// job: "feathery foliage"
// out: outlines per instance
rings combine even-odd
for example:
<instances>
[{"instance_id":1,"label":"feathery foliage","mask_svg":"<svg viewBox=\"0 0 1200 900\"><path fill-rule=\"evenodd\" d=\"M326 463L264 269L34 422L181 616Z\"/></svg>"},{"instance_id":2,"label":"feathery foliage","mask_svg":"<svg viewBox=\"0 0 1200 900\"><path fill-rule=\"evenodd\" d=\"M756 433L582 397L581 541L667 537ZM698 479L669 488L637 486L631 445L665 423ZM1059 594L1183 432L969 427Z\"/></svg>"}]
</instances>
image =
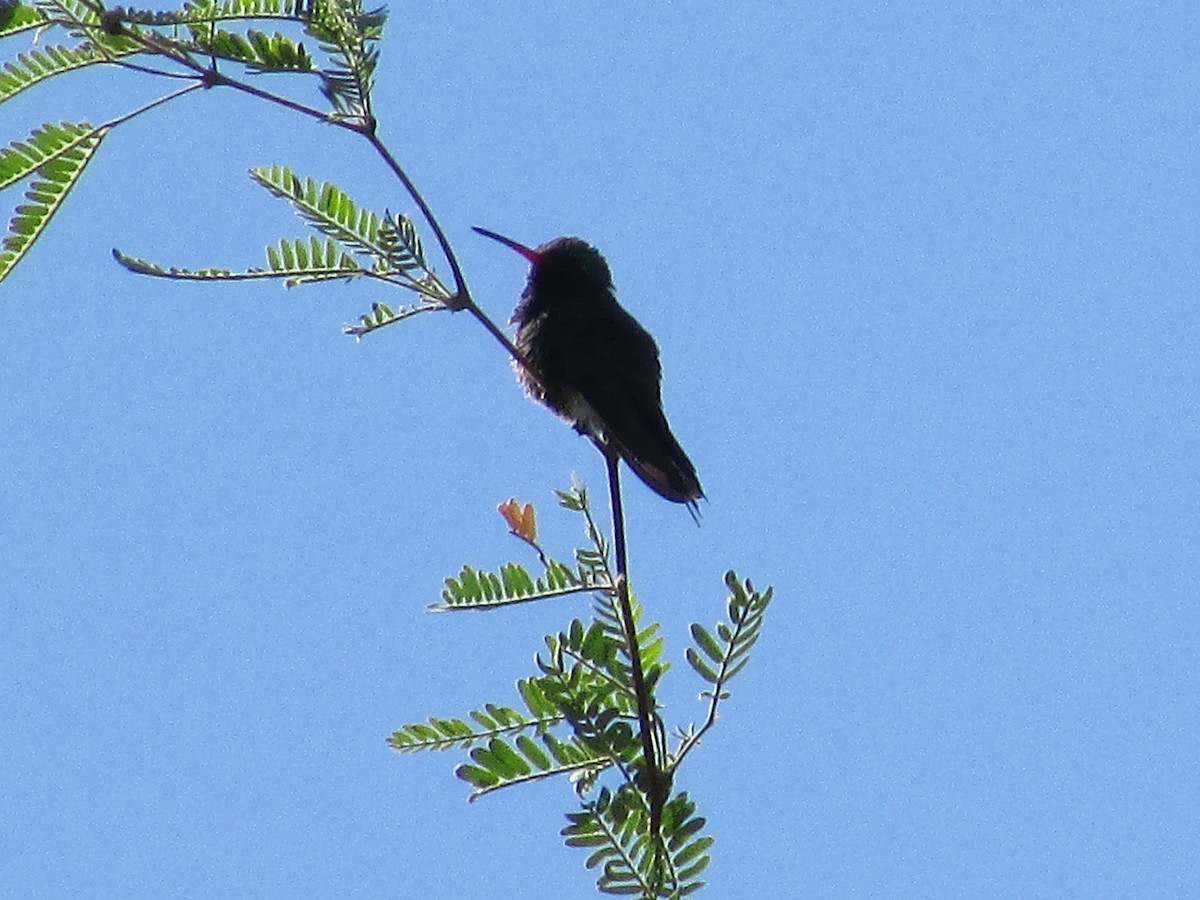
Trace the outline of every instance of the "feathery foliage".
<instances>
[{"instance_id":1,"label":"feathery foliage","mask_svg":"<svg viewBox=\"0 0 1200 900\"><path fill-rule=\"evenodd\" d=\"M623 784L615 793L603 787L595 798L584 802L582 811L566 814L570 824L561 831L568 846L591 850L585 865L592 869L601 867L596 884L602 893L622 895L638 894L644 897L684 897L694 893L705 884L698 877L710 861L708 851L713 842L712 837L698 834L707 821L695 815L695 805L685 792L675 796L664 808L663 821L671 836L665 843L665 852L655 851L653 843L645 838L649 828L648 815L635 789Z\"/></svg>"},{"instance_id":2,"label":"feathery foliage","mask_svg":"<svg viewBox=\"0 0 1200 900\"><path fill-rule=\"evenodd\" d=\"M393 748L403 752L423 750L469 749L479 742L505 736L515 736L522 732L531 732L539 737L563 720L556 708L546 697L537 679L524 679L518 682L518 690L529 714L525 715L509 707L487 704L480 710L473 710L468 714L474 726L460 719L445 719L430 718L427 723L417 723L405 726L392 735L389 742Z\"/></svg>"},{"instance_id":3,"label":"feathery foliage","mask_svg":"<svg viewBox=\"0 0 1200 900\"><path fill-rule=\"evenodd\" d=\"M320 49L331 60L331 65L320 72L322 92L334 108L339 117L371 119L371 91L379 57L377 43L381 36L386 14L382 7L365 13L360 0L315 0L304 29L319 42Z\"/></svg>"},{"instance_id":4,"label":"feathery foliage","mask_svg":"<svg viewBox=\"0 0 1200 900\"><path fill-rule=\"evenodd\" d=\"M285 166L252 168L250 177L274 196L287 200L306 223L325 236L323 240L315 235L306 240L283 238L266 249L268 267L237 271L214 267L195 269L162 266L115 250L113 255L126 269L141 274L170 279L223 281L277 279L289 287L309 283L367 277L419 293L422 304L395 312L386 304L375 303L371 314L362 317L361 326L346 326L346 330L360 335L420 312L448 309L450 293L426 262L414 224L404 216L387 214L381 215L360 207L335 184L300 177Z\"/></svg>"},{"instance_id":5,"label":"feathery foliage","mask_svg":"<svg viewBox=\"0 0 1200 900\"><path fill-rule=\"evenodd\" d=\"M84 44L78 47L59 45L49 45L18 55L15 60L5 63L0 70L0 104L11 99L21 92L57 75L110 60L109 54L92 44Z\"/></svg>"},{"instance_id":6,"label":"feathery foliage","mask_svg":"<svg viewBox=\"0 0 1200 900\"><path fill-rule=\"evenodd\" d=\"M113 250L113 255L117 262L133 273L174 280L189 281L213 281L282 280L287 288L305 283L353 278L364 274L362 269L351 255L347 253L331 238L323 240L313 235L310 239L282 239L276 244L266 248L269 269L253 268L238 272L221 268L211 267L195 270L177 267L166 267Z\"/></svg>"},{"instance_id":7,"label":"feathery foliage","mask_svg":"<svg viewBox=\"0 0 1200 900\"><path fill-rule=\"evenodd\" d=\"M770 588L764 593L755 592L750 582L740 585L730 572L726 579L726 584L731 593L728 602L728 622L720 622L716 624L717 638L699 624L692 624L691 633L697 647L688 649L685 657L698 675L714 686L706 695L724 697L724 687L748 662L748 653L759 638L764 614L772 596Z\"/></svg>"},{"instance_id":8,"label":"feathery foliage","mask_svg":"<svg viewBox=\"0 0 1200 900\"><path fill-rule=\"evenodd\" d=\"M22 168L21 159L27 161L41 154L36 170L36 175L24 195L26 202L16 207L6 235L0 243L0 282L10 272L44 231L91 160L108 130L101 128L89 130L86 134L69 136L68 130L62 130L51 137L44 131L29 144L11 146L0 159L0 167L7 163L19 172ZM20 176L14 175L4 182L6 187L18 180ZM60 136L63 140L59 146L54 146Z\"/></svg>"},{"instance_id":9,"label":"feathery foliage","mask_svg":"<svg viewBox=\"0 0 1200 900\"><path fill-rule=\"evenodd\" d=\"M486 610L502 606L589 592L597 589L581 571L572 569L557 560L550 560L544 574L534 579L526 568L515 562L505 563L498 572L479 571L465 564L458 576L446 578L441 601L430 606L430 610L440 612L465 609Z\"/></svg>"},{"instance_id":10,"label":"feathery foliage","mask_svg":"<svg viewBox=\"0 0 1200 900\"><path fill-rule=\"evenodd\" d=\"M46 21L46 17L41 11L34 7L9 0L0 0L0 38L26 31L41 28Z\"/></svg>"},{"instance_id":11,"label":"feathery foliage","mask_svg":"<svg viewBox=\"0 0 1200 900\"><path fill-rule=\"evenodd\" d=\"M315 118L364 134L375 132L370 95L379 58L378 43L386 17L383 9L364 12L360 0L190 0L176 10L146 10L106 6L102 0L0 0L0 39L33 33L36 44L0 62L0 104L65 72L101 65L169 77L185 87L103 124L95 133L102 134L199 88L224 85ZM223 280L282 276L287 285L349 277L365 266L331 245L280 240L268 271L250 269L237 273L214 267L190 269L157 265L118 252L115 257L132 271L166 278ZM417 293L423 298L417 309L436 308L455 294L444 287L425 262L411 222L401 216L384 216L373 222L377 246L352 246L353 250L385 261L365 263L371 275ZM220 68L224 63L252 74L316 76L329 107L324 111L235 79ZM43 232L57 206L40 201L41 208L14 214L0 277L1 281ZM22 174L17 154L35 162L36 152L47 152L41 143L65 127L47 123L10 147L4 178L19 180L32 174L31 168ZM364 317L358 335L390 323L391 317ZM280 27L290 26L316 43L317 56ZM60 180L43 178L32 192L42 195ZM329 210L318 206L309 222L325 231L320 214ZM94 151L98 142L89 137L76 145ZM59 158L77 158L69 148ZM23 153L27 145L37 151L32 155Z\"/></svg>"},{"instance_id":12,"label":"feathery foliage","mask_svg":"<svg viewBox=\"0 0 1200 900\"><path fill-rule=\"evenodd\" d=\"M431 210L379 137L371 102L385 12L364 10L361 0L189 0L176 10L145 10L106 6L102 0L0 0L0 39L32 34L37 44L0 62L0 103L61 74L100 65L170 79L177 89L94 128L86 122L49 121L0 149L0 191L25 186L0 246L1 282L46 229L106 137L122 125L202 89L223 86L362 137L407 190L450 266L454 288L445 285L428 261L414 219L361 205L332 183L298 175L283 164L254 168L250 177L273 196L285 200L314 233L301 238L280 237L266 247L266 266L241 269L167 267L114 249L115 260L130 272L162 279L211 283L271 279L287 286L359 279L417 294L415 304L394 306L379 300L344 332L358 338L423 312L468 310L526 368L529 363L472 299L453 251ZM578 801L561 832L567 846L584 848L602 893L650 898L687 896L701 888L713 840L688 793L674 788L681 764L717 720L718 707L729 697L728 684L747 664L772 595L727 572L726 618L710 629L694 624L685 659L702 681L706 720L678 729L670 740L654 693L669 670L663 634L630 591L624 567L624 532L617 529L612 545L593 517L587 492L579 482L557 494L560 506L580 516L586 541L563 563L539 544L535 509L511 500L498 507L512 534L536 554L541 572L511 560L492 570L466 566L445 581L435 612L486 611L542 600L566 602L579 593L591 596L591 608L545 638L532 675L516 683L520 706L486 703L460 717L434 717L402 726L388 740L398 752L458 750L468 756L454 771L471 789L470 800L518 784L565 775ZM316 80L328 106L324 110L260 87L292 76ZM275 75L272 79L241 80L226 70L248 76Z\"/></svg>"},{"instance_id":13,"label":"feathery foliage","mask_svg":"<svg viewBox=\"0 0 1200 900\"><path fill-rule=\"evenodd\" d=\"M470 760L456 767L456 775L472 787L471 799L513 785L565 774L573 784L579 803L562 832L566 845L589 850L588 867L597 869L597 887L605 894L636 894L646 898L687 896L704 885L699 876L709 862L712 837L703 833L705 823L686 791L672 794L664 805L657 833L652 829L643 742L639 739L636 695L632 677L632 653L615 599L619 585L610 568L608 542L595 523L585 489L577 482L570 491L557 491L560 506L581 515L588 545L577 549L574 569L552 558L538 542L533 508L510 501L499 508L514 535L536 550L546 574L535 580L521 564L508 562L495 573L465 567L457 577L447 578L439 611L482 610L585 591L593 595L594 604L590 621L575 617L565 630L546 636L544 649L536 658L537 673L517 683L525 711L490 703L462 718L434 717L399 728L388 741L398 751L466 749ZM706 723L681 730L673 753L665 747L666 727L653 707L654 746L661 748L668 779L673 779L683 758L715 723L717 705L729 696L725 685L745 664L758 637L772 591L759 592L731 572L726 575L728 618L711 631L698 624L691 626L696 645L686 657L708 686L700 695L710 701ZM670 668L663 659L664 643L657 623L644 624L641 606L631 599L640 661L651 692Z\"/></svg>"},{"instance_id":14,"label":"feathery foliage","mask_svg":"<svg viewBox=\"0 0 1200 900\"><path fill-rule=\"evenodd\" d=\"M45 164L66 154L95 136L98 131L86 123L61 122L57 125L49 124L35 128L24 141L15 141L8 147L0 151L0 190L24 179Z\"/></svg>"},{"instance_id":15,"label":"feathery foliage","mask_svg":"<svg viewBox=\"0 0 1200 900\"><path fill-rule=\"evenodd\" d=\"M381 267L386 265L387 251L380 239L381 218L369 210L359 208L350 197L330 182L319 184L312 178L302 179L285 166L270 166L250 169L251 178L275 196L287 200L298 215L315 229L350 246L357 251L378 258Z\"/></svg>"},{"instance_id":16,"label":"feathery foliage","mask_svg":"<svg viewBox=\"0 0 1200 900\"><path fill-rule=\"evenodd\" d=\"M192 0L184 3L181 10L142 10L125 7L120 8L120 20L131 25L158 26L207 24L248 20L274 20L284 22L302 21L305 0L226 0L219 2L212 0Z\"/></svg>"},{"instance_id":17,"label":"feathery foliage","mask_svg":"<svg viewBox=\"0 0 1200 900\"><path fill-rule=\"evenodd\" d=\"M303 45L278 32L271 34L255 29L248 29L241 33L207 26L191 26L192 41L198 51L206 52L212 57L243 64L251 71L261 73L310 73L316 71L316 65L305 49Z\"/></svg>"}]
</instances>

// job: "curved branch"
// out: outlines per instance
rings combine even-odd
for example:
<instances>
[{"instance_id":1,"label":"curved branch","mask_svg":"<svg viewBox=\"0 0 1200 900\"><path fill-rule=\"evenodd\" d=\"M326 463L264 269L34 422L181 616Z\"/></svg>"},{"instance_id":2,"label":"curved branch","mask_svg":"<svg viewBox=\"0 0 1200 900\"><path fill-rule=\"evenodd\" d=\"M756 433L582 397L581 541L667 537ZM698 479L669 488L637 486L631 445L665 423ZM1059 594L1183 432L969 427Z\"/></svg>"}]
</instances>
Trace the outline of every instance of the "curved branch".
<instances>
[{"instance_id":1,"label":"curved branch","mask_svg":"<svg viewBox=\"0 0 1200 900\"><path fill-rule=\"evenodd\" d=\"M513 342L478 305L472 297L460 264L451 244L436 217L415 184L379 137L375 129L373 119L362 125L355 127L368 141L400 181L417 206L436 238L442 252L450 267L455 286L455 297L446 303L451 309L468 311L505 349L513 360L536 380L540 381L539 375L525 355L517 348Z\"/></svg>"}]
</instances>

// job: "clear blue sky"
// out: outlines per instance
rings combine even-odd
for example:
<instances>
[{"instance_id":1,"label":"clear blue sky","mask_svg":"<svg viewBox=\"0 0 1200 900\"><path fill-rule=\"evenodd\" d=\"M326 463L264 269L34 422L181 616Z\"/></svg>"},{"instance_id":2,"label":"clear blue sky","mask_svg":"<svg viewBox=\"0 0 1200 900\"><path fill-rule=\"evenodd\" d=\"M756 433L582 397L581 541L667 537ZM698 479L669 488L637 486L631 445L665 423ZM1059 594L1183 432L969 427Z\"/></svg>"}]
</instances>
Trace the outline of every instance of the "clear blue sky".
<instances>
[{"instance_id":1,"label":"clear blue sky","mask_svg":"<svg viewBox=\"0 0 1200 900\"><path fill-rule=\"evenodd\" d=\"M607 254L623 301L660 341L667 410L709 493L702 524L630 482L633 581L680 658L690 624L720 615L727 566L778 591L765 634L717 729L681 775L718 837L706 897L1183 897L1200 895L1200 562L1200 406L1197 402L1200 264L1200 15L1195 4L844 5L490 4L394 4L377 93L383 132L449 228L481 304L505 320L526 275L520 258L469 232L478 223L532 244L564 232L589 238ZM584 897L593 880L556 834L572 794L559 782L468 803L451 756L398 757L383 742L398 724L508 699L546 634L585 608L579 602L484 616L429 616L444 574L523 556L493 509L510 496L538 502L547 544L566 553L580 533L550 495L577 470L599 494L603 472L589 445L520 394L500 349L466 316L423 317L356 344L338 331L374 300L399 301L371 287L181 286L134 277L111 263L111 246L177 266L259 266L266 242L304 233L298 219L245 178L248 167L279 162L338 184L376 208L412 209L380 164L349 136L226 94L194 97L115 132L46 238L0 291L0 894L15 897ZM159 84L93 71L24 95L0 116L5 142L45 120L107 118L157 94ZM681 664L664 691L673 722L701 717L697 681Z\"/></svg>"}]
</instances>

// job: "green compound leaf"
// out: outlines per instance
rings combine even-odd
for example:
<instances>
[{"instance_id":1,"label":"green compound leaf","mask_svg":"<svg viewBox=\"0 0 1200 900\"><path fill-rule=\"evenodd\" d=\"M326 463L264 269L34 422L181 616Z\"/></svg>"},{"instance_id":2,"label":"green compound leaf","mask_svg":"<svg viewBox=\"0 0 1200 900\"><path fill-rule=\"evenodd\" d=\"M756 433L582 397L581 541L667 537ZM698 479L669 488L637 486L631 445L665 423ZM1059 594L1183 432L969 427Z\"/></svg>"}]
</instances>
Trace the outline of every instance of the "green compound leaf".
<instances>
[{"instance_id":1,"label":"green compound leaf","mask_svg":"<svg viewBox=\"0 0 1200 900\"><path fill-rule=\"evenodd\" d=\"M695 806L686 793L676 795L664 808L660 843L649 839L648 812L637 791L626 783L615 792L603 787L594 800L585 802L582 811L567 814L569 824L560 831L567 845L591 851L586 863L589 868L598 869L597 886L602 893L613 895L635 895L643 898L688 896L704 886L697 876L708 866L713 838L699 834L705 823L704 819L695 815Z\"/></svg>"},{"instance_id":2,"label":"green compound leaf","mask_svg":"<svg viewBox=\"0 0 1200 900\"><path fill-rule=\"evenodd\" d=\"M728 682L739 673L749 660L749 652L760 636L765 612L773 596L773 590L769 588L763 592L756 591L749 582L741 583L731 570L726 574L725 581L730 593L727 603L728 621L716 623L717 637L698 623L691 626L691 635L697 647L686 650L686 658L698 675L714 687L712 691L706 691L705 695L716 699L724 696L724 689Z\"/></svg>"},{"instance_id":3,"label":"green compound leaf","mask_svg":"<svg viewBox=\"0 0 1200 900\"><path fill-rule=\"evenodd\" d=\"M11 99L23 91L43 81L59 74L106 61L112 58L112 54L89 42L75 48L59 45L50 45L21 54L13 61L5 63L0 69L0 104Z\"/></svg>"},{"instance_id":4,"label":"green compound leaf","mask_svg":"<svg viewBox=\"0 0 1200 900\"><path fill-rule=\"evenodd\" d=\"M564 741L550 734L541 735L541 744L524 735L511 743L499 738L492 739L486 745L474 748L470 754L472 763L459 765L455 771L457 776L475 788L470 797L472 801L489 792L514 785L559 776L591 771L608 765L608 760L590 752L575 741Z\"/></svg>"},{"instance_id":5,"label":"green compound leaf","mask_svg":"<svg viewBox=\"0 0 1200 900\"><path fill-rule=\"evenodd\" d=\"M25 194L26 203L16 206L7 234L0 243L0 282L2 282L45 230L80 177L108 132L107 127L93 130L83 137L75 140L68 146L46 154Z\"/></svg>"},{"instance_id":6,"label":"green compound leaf","mask_svg":"<svg viewBox=\"0 0 1200 900\"><path fill-rule=\"evenodd\" d=\"M367 118L371 116L371 91L379 58L378 43L386 17L385 7L364 12L361 0L313 0L305 27L306 32L318 41L320 48L330 59L330 66L320 72L321 89L339 117Z\"/></svg>"},{"instance_id":7,"label":"green compound leaf","mask_svg":"<svg viewBox=\"0 0 1200 900\"><path fill-rule=\"evenodd\" d=\"M335 184L297 176L290 168L277 165L250 170L251 177L272 194L288 201L299 216L317 230L353 250L372 258L370 272L374 276L394 281L420 294L424 300L440 304L452 296L427 265L415 227L406 217L387 215L382 217L368 209L362 208ZM348 331L360 336L371 328L359 328ZM381 327L381 323L373 321L373 327ZM382 320L386 325L395 318Z\"/></svg>"},{"instance_id":8,"label":"green compound leaf","mask_svg":"<svg viewBox=\"0 0 1200 900\"><path fill-rule=\"evenodd\" d=\"M47 19L44 13L32 6L9 0L0 0L0 37L6 36L42 27Z\"/></svg>"},{"instance_id":9,"label":"green compound leaf","mask_svg":"<svg viewBox=\"0 0 1200 900\"><path fill-rule=\"evenodd\" d=\"M512 562L504 564L497 573L464 566L458 576L446 578L441 602L431 605L430 609L438 612L468 609L476 610L493 609L514 604L593 591L596 587L563 563L552 560L545 574L534 579L524 567Z\"/></svg>"},{"instance_id":10,"label":"green compound leaf","mask_svg":"<svg viewBox=\"0 0 1200 900\"><path fill-rule=\"evenodd\" d=\"M195 51L244 64L253 71L261 73L282 72L312 72L316 70L315 64L302 45L279 33L271 35L261 31L250 29L242 33L221 29L210 31L206 28L194 27L191 32Z\"/></svg>"},{"instance_id":11,"label":"green compound leaf","mask_svg":"<svg viewBox=\"0 0 1200 900\"><path fill-rule=\"evenodd\" d=\"M66 154L96 134L97 130L87 123L73 123L64 121L56 125L48 123L36 128L22 141L16 141L0 151L0 191L30 175L44 164Z\"/></svg>"},{"instance_id":12,"label":"green compound leaf","mask_svg":"<svg viewBox=\"0 0 1200 900\"><path fill-rule=\"evenodd\" d=\"M530 687L530 680L519 683L529 716L513 708L486 703L483 709L469 711L470 722L460 718L446 719L431 717L426 721L405 725L390 736L388 745L401 752L412 752L458 748L467 749L496 738L514 737L523 755L543 772L553 765L541 747L532 743L529 734L545 735L550 728L561 723L564 719L557 709L543 699L540 690Z\"/></svg>"}]
</instances>

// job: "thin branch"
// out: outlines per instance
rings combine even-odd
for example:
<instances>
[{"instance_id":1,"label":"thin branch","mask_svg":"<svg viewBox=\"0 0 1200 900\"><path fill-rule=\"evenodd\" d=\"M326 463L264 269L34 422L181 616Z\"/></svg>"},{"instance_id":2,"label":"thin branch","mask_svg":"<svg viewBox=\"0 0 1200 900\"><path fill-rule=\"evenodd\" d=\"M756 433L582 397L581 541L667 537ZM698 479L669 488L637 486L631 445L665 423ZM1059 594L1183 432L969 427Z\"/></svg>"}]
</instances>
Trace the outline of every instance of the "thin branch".
<instances>
[{"instance_id":1,"label":"thin branch","mask_svg":"<svg viewBox=\"0 0 1200 900\"><path fill-rule=\"evenodd\" d=\"M117 58L108 59L107 64L117 66L127 70L158 77L180 79L195 80L196 76L192 74L164 70L138 64Z\"/></svg>"},{"instance_id":2,"label":"thin branch","mask_svg":"<svg viewBox=\"0 0 1200 900\"><path fill-rule=\"evenodd\" d=\"M635 623L629 596L628 565L624 518L619 479L619 455L610 448L596 441L596 446L605 458L610 490L610 502L613 519L613 533L617 574L616 584L617 596L630 662L631 674L637 705L640 735L643 751L646 794L649 800L650 834L657 841L660 830L663 805L669 792L669 784L660 766L656 748L654 720L650 704L651 700L645 681Z\"/></svg>"},{"instance_id":3,"label":"thin branch","mask_svg":"<svg viewBox=\"0 0 1200 900\"><path fill-rule=\"evenodd\" d=\"M534 550L547 573L551 572L551 564L544 550L538 542L515 530L510 529L510 534L527 545Z\"/></svg>"},{"instance_id":4,"label":"thin branch","mask_svg":"<svg viewBox=\"0 0 1200 900\"><path fill-rule=\"evenodd\" d=\"M331 124L357 133L361 129L353 122L334 118L319 109L307 106L283 96L266 91L244 82L226 75L214 67L204 66L189 58L185 64L202 75L209 86L225 86L294 111L325 124Z\"/></svg>"},{"instance_id":5,"label":"thin branch","mask_svg":"<svg viewBox=\"0 0 1200 900\"><path fill-rule=\"evenodd\" d=\"M203 84L195 82L187 86L149 102L141 107L110 120L99 127L101 129L112 129L141 115L191 92L202 88Z\"/></svg>"},{"instance_id":6,"label":"thin branch","mask_svg":"<svg viewBox=\"0 0 1200 900\"><path fill-rule=\"evenodd\" d=\"M418 207L433 232L450 267L455 284L456 299L464 304L463 308L471 308L475 306L471 299L461 267L449 241L430 207L426 202L415 184L378 136L374 120L369 119L359 130L401 182Z\"/></svg>"},{"instance_id":7,"label":"thin branch","mask_svg":"<svg viewBox=\"0 0 1200 900\"><path fill-rule=\"evenodd\" d=\"M432 210L410 177L378 136L373 119L369 119L363 126L356 126L400 181L417 206L435 236L450 267L455 286L455 297L446 304L451 308L466 310L503 346L513 360L540 383L540 377L525 355L518 349L512 341L478 305L472 297L460 264L451 244Z\"/></svg>"},{"instance_id":8,"label":"thin branch","mask_svg":"<svg viewBox=\"0 0 1200 900\"><path fill-rule=\"evenodd\" d=\"M122 27L120 35L142 45L147 51L167 58L191 70L204 87L222 86L228 87L291 110L323 123L336 125L352 131L361 132L361 128L354 123L332 118L325 112L262 89L224 74L212 63L204 64L199 62L179 43L160 34L134 31Z\"/></svg>"},{"instance_id":9,"label":"thin branch","mask_svg":"<svg viewBox=\"0 0 1200 900\"><path fill-rule=\"evenodd\" d=\"M455 286L455 296L444 303L452 310L465 309L502 345L511 358L536 381L540 382L540 376L528 359L505 333L473 300L459 261L450 242L432 210L410 177L379 137L376 129L377 123L369 111L360 119L349 120L333 117L325 112L255 86L221 72L214 63L202 64L176 42L161 35L122 29L122 35L140 43L149 51L166 57L191 70L202 85L209 87L228 87L261 100L278 105L325 124L331 124L363 136L392 171L412 198L435 236L450 267Z\"/></svg>"},{"instance_id":10,"label":"thin branch","mask_svg":"<svg viewBox=\"0 0 1200 900\"><path fill-rule=\"evenodd\" d=\"M687 735L680 744L671 763L672 771L678 768L686 756L699 744L706 733L714 727L717 721L718 706L722 698L718 685L714 685L710 698L710 704L707 717L703 725L693 733ZM723 679L726 666L723 662L721 675Z\"/></svg>"},{"instance_id":11,"label":"thin branch","mask_svg":"<svg viewBox=\"0 0 1200 900\"><path fill-rule=\"evenodd\" d=\"M588 539L592 541L601 557L605 574L609 581L609 587L615 585L616 580L613 576L608 563L609 548L604 536L596 524L591 512L590 502L583 505L583 514L585 518ZM598 447L603 454L603 449Z\"/></svg>"}]
</instances>

